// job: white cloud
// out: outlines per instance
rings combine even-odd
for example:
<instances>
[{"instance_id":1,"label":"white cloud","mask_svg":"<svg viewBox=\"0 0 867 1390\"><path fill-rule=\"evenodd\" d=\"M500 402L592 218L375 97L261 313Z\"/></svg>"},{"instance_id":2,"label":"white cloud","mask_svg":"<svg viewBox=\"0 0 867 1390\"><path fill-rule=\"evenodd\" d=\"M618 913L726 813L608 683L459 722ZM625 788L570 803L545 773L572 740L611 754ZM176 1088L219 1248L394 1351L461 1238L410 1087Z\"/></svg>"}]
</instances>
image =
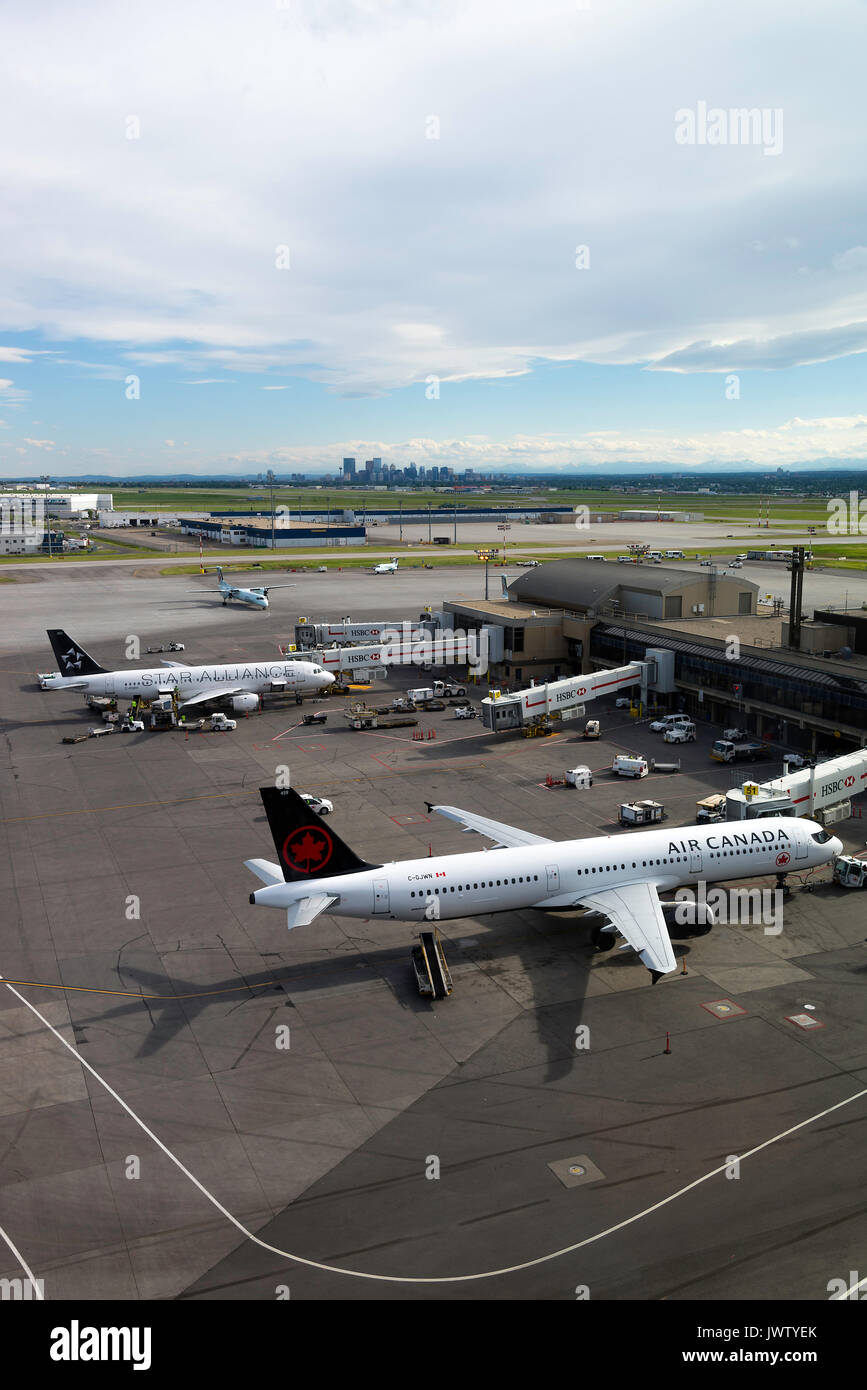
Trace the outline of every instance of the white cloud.
<instances>
[{"instance_id":1,"label":"white cloud","mask_svg":"<svg viewBox=\"0 0 867 1390\"><path fill-rule=\"evenodd\" d=\"M24 442L34 448L52 450L55 446L55 441L51 440L44 440L29 438L25 437Z\"/></svg>"},{"instance_id":2,"label":"white cloud","mask_svg":"<svg viewBox=\"0 0 867 1390\"><path fill-rule=\"evenodd\" d=\"M858 245L832 258L832 264L835 270L845 272L863 270L867 269L867 247Z\"/></svg>"},{"instance_id":3,"label":"white cloud","mask_svg":"<svg viewBox=\"0 0 867 1390\"><path fill-rule=\"evenodd\" d=\"M186 0L181 23L170 0L156 0L131 12L94 0L74 25L45 25L25 6L7 15L0 102L17 136L0 150L5 205L3 322L8 330L118 344L142 361L175 363L183 371L288 369L348 394L376 394L436 375L443 380L495 379L525 373L539 360L645 363L706 371L736 343L740 361L770 366L862 351L847 330L867 321L867 303L852 250L840 253L838 225L864 225L864 191L851 172L865 163L860 88L867 13L844 0L794 10L783 0L731 0L725 19L686 0L626 0L584 9L574 0L467 0L463 3L309 0L290 6L238 6L231 0ZM681 147L674 140L674 112L700 100L724 107L766 106L785 110L786 148L772 161L757 147ZM590 247L590 269L574 268L578 244ZM276 247L291 247L290 269L275 267ZM140 139L125 138L130 113L140 119ZM814 62L816 51L834 52L833 65ZM439 119L439 139L428 139L430 115ZM100 55L100 82L91 81L95 53Z\"/></svg>"},{"instance_id":4,"label":"white cloud","mask_svg":"<svg viewBox=\"0 0 867 1390\"><path fill-rule=\"evenodd\" d=\"M862 457L867 449L867 415L789 419L771 427L679 432L658 429L593 431L567 438L551 434L515 435L498 439L480 435L440 440L420 437L399 442L352 439L317 447L296 447L235 452L223 461L225 471L253 471L270 467L280 472L327 470L335 474L338 460L348 455L360 460L378 456L401 467L411 463L483 470L503 468L515 471L573 471L587 466L612 472L621 467L638 470L658 465L691 468L717 466L773 467L812 463L820 465Z\"/></svg>"}]
</instances>

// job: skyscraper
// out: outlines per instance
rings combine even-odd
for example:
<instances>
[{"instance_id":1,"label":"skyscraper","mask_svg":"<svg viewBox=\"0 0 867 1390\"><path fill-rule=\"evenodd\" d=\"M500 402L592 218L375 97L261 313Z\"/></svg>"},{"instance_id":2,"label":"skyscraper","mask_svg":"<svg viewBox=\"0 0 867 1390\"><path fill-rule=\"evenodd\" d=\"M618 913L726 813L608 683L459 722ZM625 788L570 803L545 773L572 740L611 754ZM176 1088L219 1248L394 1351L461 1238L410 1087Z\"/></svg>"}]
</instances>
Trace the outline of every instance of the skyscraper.
<instances>
[{"instance_id":1,"label":"skyscraper","mask_svg":"<svg viewBox=\"0 0 867 1390\"><path fill-rule=\"evenodd\" d=\"M345 480L354 480L356 472L356 463L354 457L343 458L343 476Z\"/></svg>"}]
</instances>

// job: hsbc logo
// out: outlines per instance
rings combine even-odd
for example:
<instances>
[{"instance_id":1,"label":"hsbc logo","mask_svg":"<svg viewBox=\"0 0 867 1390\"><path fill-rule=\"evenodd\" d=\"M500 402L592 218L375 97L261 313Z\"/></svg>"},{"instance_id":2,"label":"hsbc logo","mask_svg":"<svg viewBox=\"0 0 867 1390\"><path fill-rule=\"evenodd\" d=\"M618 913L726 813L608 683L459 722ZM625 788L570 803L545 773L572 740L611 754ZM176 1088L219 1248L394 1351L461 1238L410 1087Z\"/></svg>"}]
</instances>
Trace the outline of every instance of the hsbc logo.
<instances>
[{"instance_id":1,"label":"hsbc logo","mask_svg":"<svg viewBox=\"0 0 867 1390\"><path fill-rule=\"evenodd\" d=\"M845 787L852 787L855 783L855 778L852 774L845 779L844 784Z\"/></svg>"}]
</instances>

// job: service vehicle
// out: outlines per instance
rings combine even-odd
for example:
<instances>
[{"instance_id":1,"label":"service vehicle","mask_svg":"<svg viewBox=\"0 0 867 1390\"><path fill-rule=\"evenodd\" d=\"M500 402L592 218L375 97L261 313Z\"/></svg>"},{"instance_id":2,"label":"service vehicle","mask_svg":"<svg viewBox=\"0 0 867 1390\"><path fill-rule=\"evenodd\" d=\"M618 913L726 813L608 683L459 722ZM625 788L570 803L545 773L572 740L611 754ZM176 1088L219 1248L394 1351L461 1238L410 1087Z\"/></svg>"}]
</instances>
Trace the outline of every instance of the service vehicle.
<instances>
[{"instance_id":1,"label":"service vehicle","mask_svg":"<svg viewBox=\"0 0 867 1390\"><path fill-rule=\"evenodd\" d=\"M144 732L144 722L140 719L125 716L120 725L120 731L125 732L133 731L140 732Z\"/></svg>"},{"instance_id":2,"label":"service vehicle","mask_svg":"<svg viewBox=\"0 0 867 1390\"><path fill-rule=\"evenodd\" d=\"M783 763L798 769L812 766L815 760L809 755L793 752L785 752L783 755Z\"/></svg>"},{"instance_id":3,"label":"service vehicle","mask_svg":"<svg viewBox=\"0 0 867 1390\"><path fill-rule=\"evenodd\" d=\"M754 741L746 742L735 742L721 738L714 743L711 750L711 756L714 760L726 763L741 761L753 761L767 757L767 749L763 743Z\"/></svg>"},{"instance_id":4,"label":"service vehicle","mask_svg":"<svg viewBox=\"0 0 867 1390\"><path fill-rule=\"evenodd\" d=\"M593 781L592 772L588 765L580 765L565 771L565 779L566 785L580 789L592 787Z\"/></svg>"},{"instance_id":5,"label":"service vehicle","mask_svg":"<svg viewBox=\"0 0 867 1390\"><path fill-rule=\"evenodd\" d=\"M172 641L167 644L148 646L146 650L150 654L166 652L176 652L185 650L185 644Z\"/></svg>"},{"instance_id":6,"label":"service vehicle","mask_svg":"<svg viewBox=\"0 0 867 1390\"><path fill-rule=\"evenodd\" d=\"M311 794L301 792L299 794L304 802L308 806L319 815L327 815L333 813L333 803L328 799Z\"/></svg>"},{"instance_id":7,"label":"service vehicle","mask_svg":"<svg viewBox=\"0 0 867 1390\"><path fill-rule=\"evenodd\" d=\"M527 568L539 566L540 562L534 559L522 561L515 561L516 567L522 567Z\"/></svg>"},{"instance_id":8,"label":"service vehicle","mask_svg":"<svg viewBox=\"0 0 867 1390\"><path fill-rule=\"evenodd\" d=\"M745 562L748 558L747 552L743 552L736 555L736 560L741 562Z\"/></svg>"},{"instance_id":9,"label":"service vehicle","mask_svg":"<svg viewBox=\"0 0 867 1390\"><path fill-rule=\"evenodd\" d=\"M670 728L683 726L693 723L688 716L681 714L668 714L655 720L650 723L649 728L655 732L664 732Z\"/></svg>"},{"instance_id":10,"label":"service vehicle","mask_svg":"<svg viewBox=\"0 0 867 1390\"><path fill-rule=\"evenodd\" d=\"M666 818L663 804L651 800L644 800L620 805L618 818L620 824L624 826L632 826L658 823Z\"/></svg>"},{"instance_id":11,"label":"service vehicle","mask_svg":"<svg viewBox=\"0 0 867 1390\"><path fill-rule=\"evenodd\" d=\"M433 684L433 693L434 697L439 698L446 696L452 697L459 696L465 696L467 692L465 686L450 680L435 680Z\"/></svg>"},{"instance_id":12,"label":"service vehicle","mask_svg":"<svg viewBox=\"0 0 867 1390\"><path fill-rule=\"evenodd\" d=\"M327 713L320 711L311 713L304 714L301 722L305 725L318 725L327 723Z\"/></svg>"},{"instance_id":13,"label":"service vehicle","mask_svg":"<svg viewBox=\"0 0 867 1390\"><path fill-rule=\"evenodd\" d=\"M665 551L665 558L670 559L685 559L685 553L681 550L673 549Z\"/></svg>"},{"instance_id":14,"label":"service vehicle","mask_svg":"<svg viewBox=\"0 0 867 1390\"><path fill-rule=\"evenodd\" d=\"M211 731L228 731L235 730L237 726L237 720L228 717L221 712L212 713L208 722L208 726Z\"/></svg>"},{"instance_id":15,"label":"service vehicle","mask_svg":"<svg viewBox=\"0 0 867 1390\"><path fill-rule=\"evenodd\" d=\"M587 721L582 732L583 739L598 739L601 735L601 725L599 719L591 719Z\"/></svg>"},{"instance_id":16,"label":"service vehicle","mask_svg":"<svg viewBox=\"0 0 867 1390\"><path fill-rule=\"evenodd\" d=\"M478 713L476 709L469 705L455 707L455 719L475 719Z\"/></svg>"},{"instance_id":17,"label":"service vehicle","mask_svg":"<svg viewBox=\"0 0 867 1390\"><path fill-rule=\"evenodd\" d=\"M632 700L628 697L620 697L615 700L615 708L631 708L632 704Z\"/></svg>"},{"instance_id":18,"label":"service vehicle","mask_svg":"<svg viewBox=\"0 0 867 1390\"><path fill-rule=\"evenodd\" d=\"M750 735L748 730L736 727L732 727L724 730L722 735L723 739L734 742L741 742L749 739Z\"/></svg>"},{"instance_id":19,"label":"service vehicle","mask_svg":"<svg viewBox=\"0 0 867 1390\"><path fill-rule=\"evenodd\" d=\"M585 557L587 559L593 561L597 561L606 562L606 557L603 555L596 554L592 554Z\"/></svg>"},{"instance_id":20,"label":"service vehicle","mask_svg":"<svg viewBox=\"0 0 867 1390\"><path fill-rule=\"evenodd\" d=\"M696 729L695 724L691 723L672 725L666 729L663 737L663 741L670 744L677 743L683 743L695 741L696 737Z\"/></svg>"},{"instance_id":21,"label":"service vehicle","mask_svg":"<svg viewBox=\"0 0 867 1390\"><path fill-rule=\"evenodd\" d=\"M696 802L696 823L713 823L726 820L726 796L718 792Z\"/></svg>"},{"instance_id":22,"label":"service vehicle","mask_svg":"<svg viewBox=\"0 0 867 1390\"><path fill-rule=\"evenodd\" d=\"M408 689L406 697L410 702L417 705L436 698L434 687L425 687L423 688Z\"/></svg>"},{"instance_id":23,"label":"service vehicle","mask_svg":"<svg viewBox=\"0 0 867 1390\"><path fill-rule=\"evenodd\" d=\"M730 563L730 568L735 569L739 569L743 567L743 562L736 559Z\"/></svg>"},{"instance_id":24,"label":"service vehicle","mask_svg":"<svg viewBox=\"0 0 867 1390\"><path fill-rule=\"evenodd\" d=\"M639 778L648 775L649 769L648 761L643 755L633 754L621 754L614 758L611 768L612 773L618 775Z\"/></svg>"},{"instance_id":25,"label":"service vehicle","mask_svg":"<svg viewBox=\"0 0 867 1390\"><path fill-rule=\"evenodd\" d=\"M834 880L843 886L862 889L867 887L867 862L853 856L841 855L836 859L834 866Z\"/></svg>"},{"instance_id":26,"label":"service vehicle","mask_svg":"<svg viewBox=\"0 0 867 1390\"><path fill-rule=\"evenodd\" d=\"M111 724L106 724L96 727L90 727L88 730L88 735L93 738L114 733L116 728Z\"/></svg>"}]
</instances>

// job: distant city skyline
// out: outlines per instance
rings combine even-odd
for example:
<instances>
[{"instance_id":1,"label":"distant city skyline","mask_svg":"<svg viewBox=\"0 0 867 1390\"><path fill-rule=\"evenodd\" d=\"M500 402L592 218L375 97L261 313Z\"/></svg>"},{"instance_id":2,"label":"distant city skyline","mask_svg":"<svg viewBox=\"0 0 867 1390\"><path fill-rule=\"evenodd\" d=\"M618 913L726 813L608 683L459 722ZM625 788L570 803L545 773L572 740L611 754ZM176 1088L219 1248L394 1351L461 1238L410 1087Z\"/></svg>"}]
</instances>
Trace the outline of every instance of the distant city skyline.
<instances>
[{"instance_id":1,"label":"distant city skyline","mask_svg":"<svg viewBox=\"0 0 867 1390\"><path fill-rule=\"evenodd\" d=\"M209 2L199 23L182 21L168 0L129 10L95 0L82 24L49 24L26 6L6 14L3 104L13 139L0 152L4 191L3 272L0 296L0 477L55 469L66 476L297 471L335 475L344 457L420 467L550 473L837 466L867 463L867 224L862 169L867 135L859 96L867 7L831 0L815 11L732 0L724 17L683 0L664 5L470 0L459 6L424 0L302 0L253 8Z\"/></svg>"}]
</instances>

